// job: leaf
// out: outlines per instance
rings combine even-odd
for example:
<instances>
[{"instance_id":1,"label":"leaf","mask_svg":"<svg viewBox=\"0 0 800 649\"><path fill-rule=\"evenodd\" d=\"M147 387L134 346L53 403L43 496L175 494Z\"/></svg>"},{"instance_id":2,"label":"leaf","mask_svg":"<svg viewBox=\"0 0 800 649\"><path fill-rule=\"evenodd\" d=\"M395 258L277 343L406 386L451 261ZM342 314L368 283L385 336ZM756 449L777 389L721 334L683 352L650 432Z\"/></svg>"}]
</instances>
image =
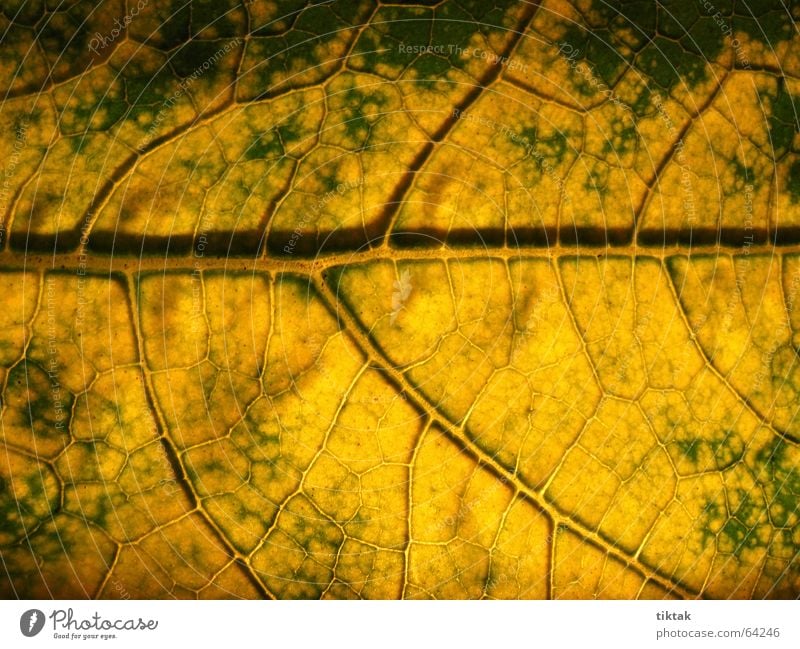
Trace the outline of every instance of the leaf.
<instances>
[{"instance_id":1,"label":"leaf","mask_svg":"<svg viewBox=\"0 0 800 649\"><path fill-rule=\"evenodd\" d=\"M39 2L12 3L3 9L2 214L1 288L0 593L7 597L189 598L792 598L800 595L799 232L798 11L767 1L756 10L686 1L626 4L449 0L439 3L255 2L78 4L52 9Z\"/></svg>"}]
</instances>

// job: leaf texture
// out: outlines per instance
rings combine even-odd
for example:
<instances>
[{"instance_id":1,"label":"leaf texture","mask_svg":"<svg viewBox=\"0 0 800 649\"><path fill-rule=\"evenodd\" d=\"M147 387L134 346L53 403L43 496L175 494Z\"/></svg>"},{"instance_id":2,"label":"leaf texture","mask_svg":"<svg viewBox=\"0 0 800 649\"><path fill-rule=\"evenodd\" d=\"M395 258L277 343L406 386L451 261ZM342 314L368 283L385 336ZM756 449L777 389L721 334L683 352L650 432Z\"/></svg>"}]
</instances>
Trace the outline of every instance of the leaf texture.
<instances>
[{"instance_id":1,"label":"leaf texture","mask_svg":"<svg viewBox=\"0 0 800 649\"><path fill-rule=\"evenodd\" d=\"M796 9L776 2L626 2L617 7L599 0L383 2L109 2L61 5L19 0L0 12L0 151L3 155L0 341L0 594L6 597L105 598L795 598L800 596L800 305L800 121L800 42Z\"/></svg>"}]
</instances>

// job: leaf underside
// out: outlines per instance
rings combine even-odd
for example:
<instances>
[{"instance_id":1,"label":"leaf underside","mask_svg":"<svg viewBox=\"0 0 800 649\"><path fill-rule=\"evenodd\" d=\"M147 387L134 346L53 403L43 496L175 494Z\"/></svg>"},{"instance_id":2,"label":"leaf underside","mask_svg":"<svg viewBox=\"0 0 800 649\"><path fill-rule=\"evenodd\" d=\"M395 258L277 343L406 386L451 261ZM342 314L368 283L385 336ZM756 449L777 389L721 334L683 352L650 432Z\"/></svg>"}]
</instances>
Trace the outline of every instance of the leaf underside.
<instances>
[{"instance_id":1,"label":"leaf underside","mask_svg":"<svg viewBox=\"0 0 800 649\"><path fill-rule=\"evenodd\" d=\"M649 2L458 0L410 3L280 1L51 3L15 0L0 8L0 243L0 596L31 598L797 598L800 594L800 164L798 11L779 1Z\"/></svg>"}]
</instances>

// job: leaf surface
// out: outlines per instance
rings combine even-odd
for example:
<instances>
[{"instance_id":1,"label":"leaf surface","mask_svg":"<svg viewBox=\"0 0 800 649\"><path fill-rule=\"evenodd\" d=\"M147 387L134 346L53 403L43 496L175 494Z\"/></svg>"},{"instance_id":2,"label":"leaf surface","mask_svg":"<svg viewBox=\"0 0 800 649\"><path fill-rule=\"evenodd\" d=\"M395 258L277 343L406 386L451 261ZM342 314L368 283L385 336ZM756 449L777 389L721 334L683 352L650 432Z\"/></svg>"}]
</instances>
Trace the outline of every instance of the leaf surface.
<instances>
[{"instance_id":1,"label":"leaf surface","mask_svg":"<svg viewBox=\"0 0 800 649\"><path fill-rule=\"evenodd\" d=\"M471 1L407 4L362 2L255 2L147 3L120 30L113 25L137 5L115 1L52 9L39 2L12 3L2 10L2 246L0 253L0 423L0 593L8 597L190 598L794 598L800 594L800 368L797 337L800 330L800 168L797 108L800 44L794 14L777 1L754 9L723 2L713 13L695 2L643 3Z\"/></svg>"}]
</instances>

